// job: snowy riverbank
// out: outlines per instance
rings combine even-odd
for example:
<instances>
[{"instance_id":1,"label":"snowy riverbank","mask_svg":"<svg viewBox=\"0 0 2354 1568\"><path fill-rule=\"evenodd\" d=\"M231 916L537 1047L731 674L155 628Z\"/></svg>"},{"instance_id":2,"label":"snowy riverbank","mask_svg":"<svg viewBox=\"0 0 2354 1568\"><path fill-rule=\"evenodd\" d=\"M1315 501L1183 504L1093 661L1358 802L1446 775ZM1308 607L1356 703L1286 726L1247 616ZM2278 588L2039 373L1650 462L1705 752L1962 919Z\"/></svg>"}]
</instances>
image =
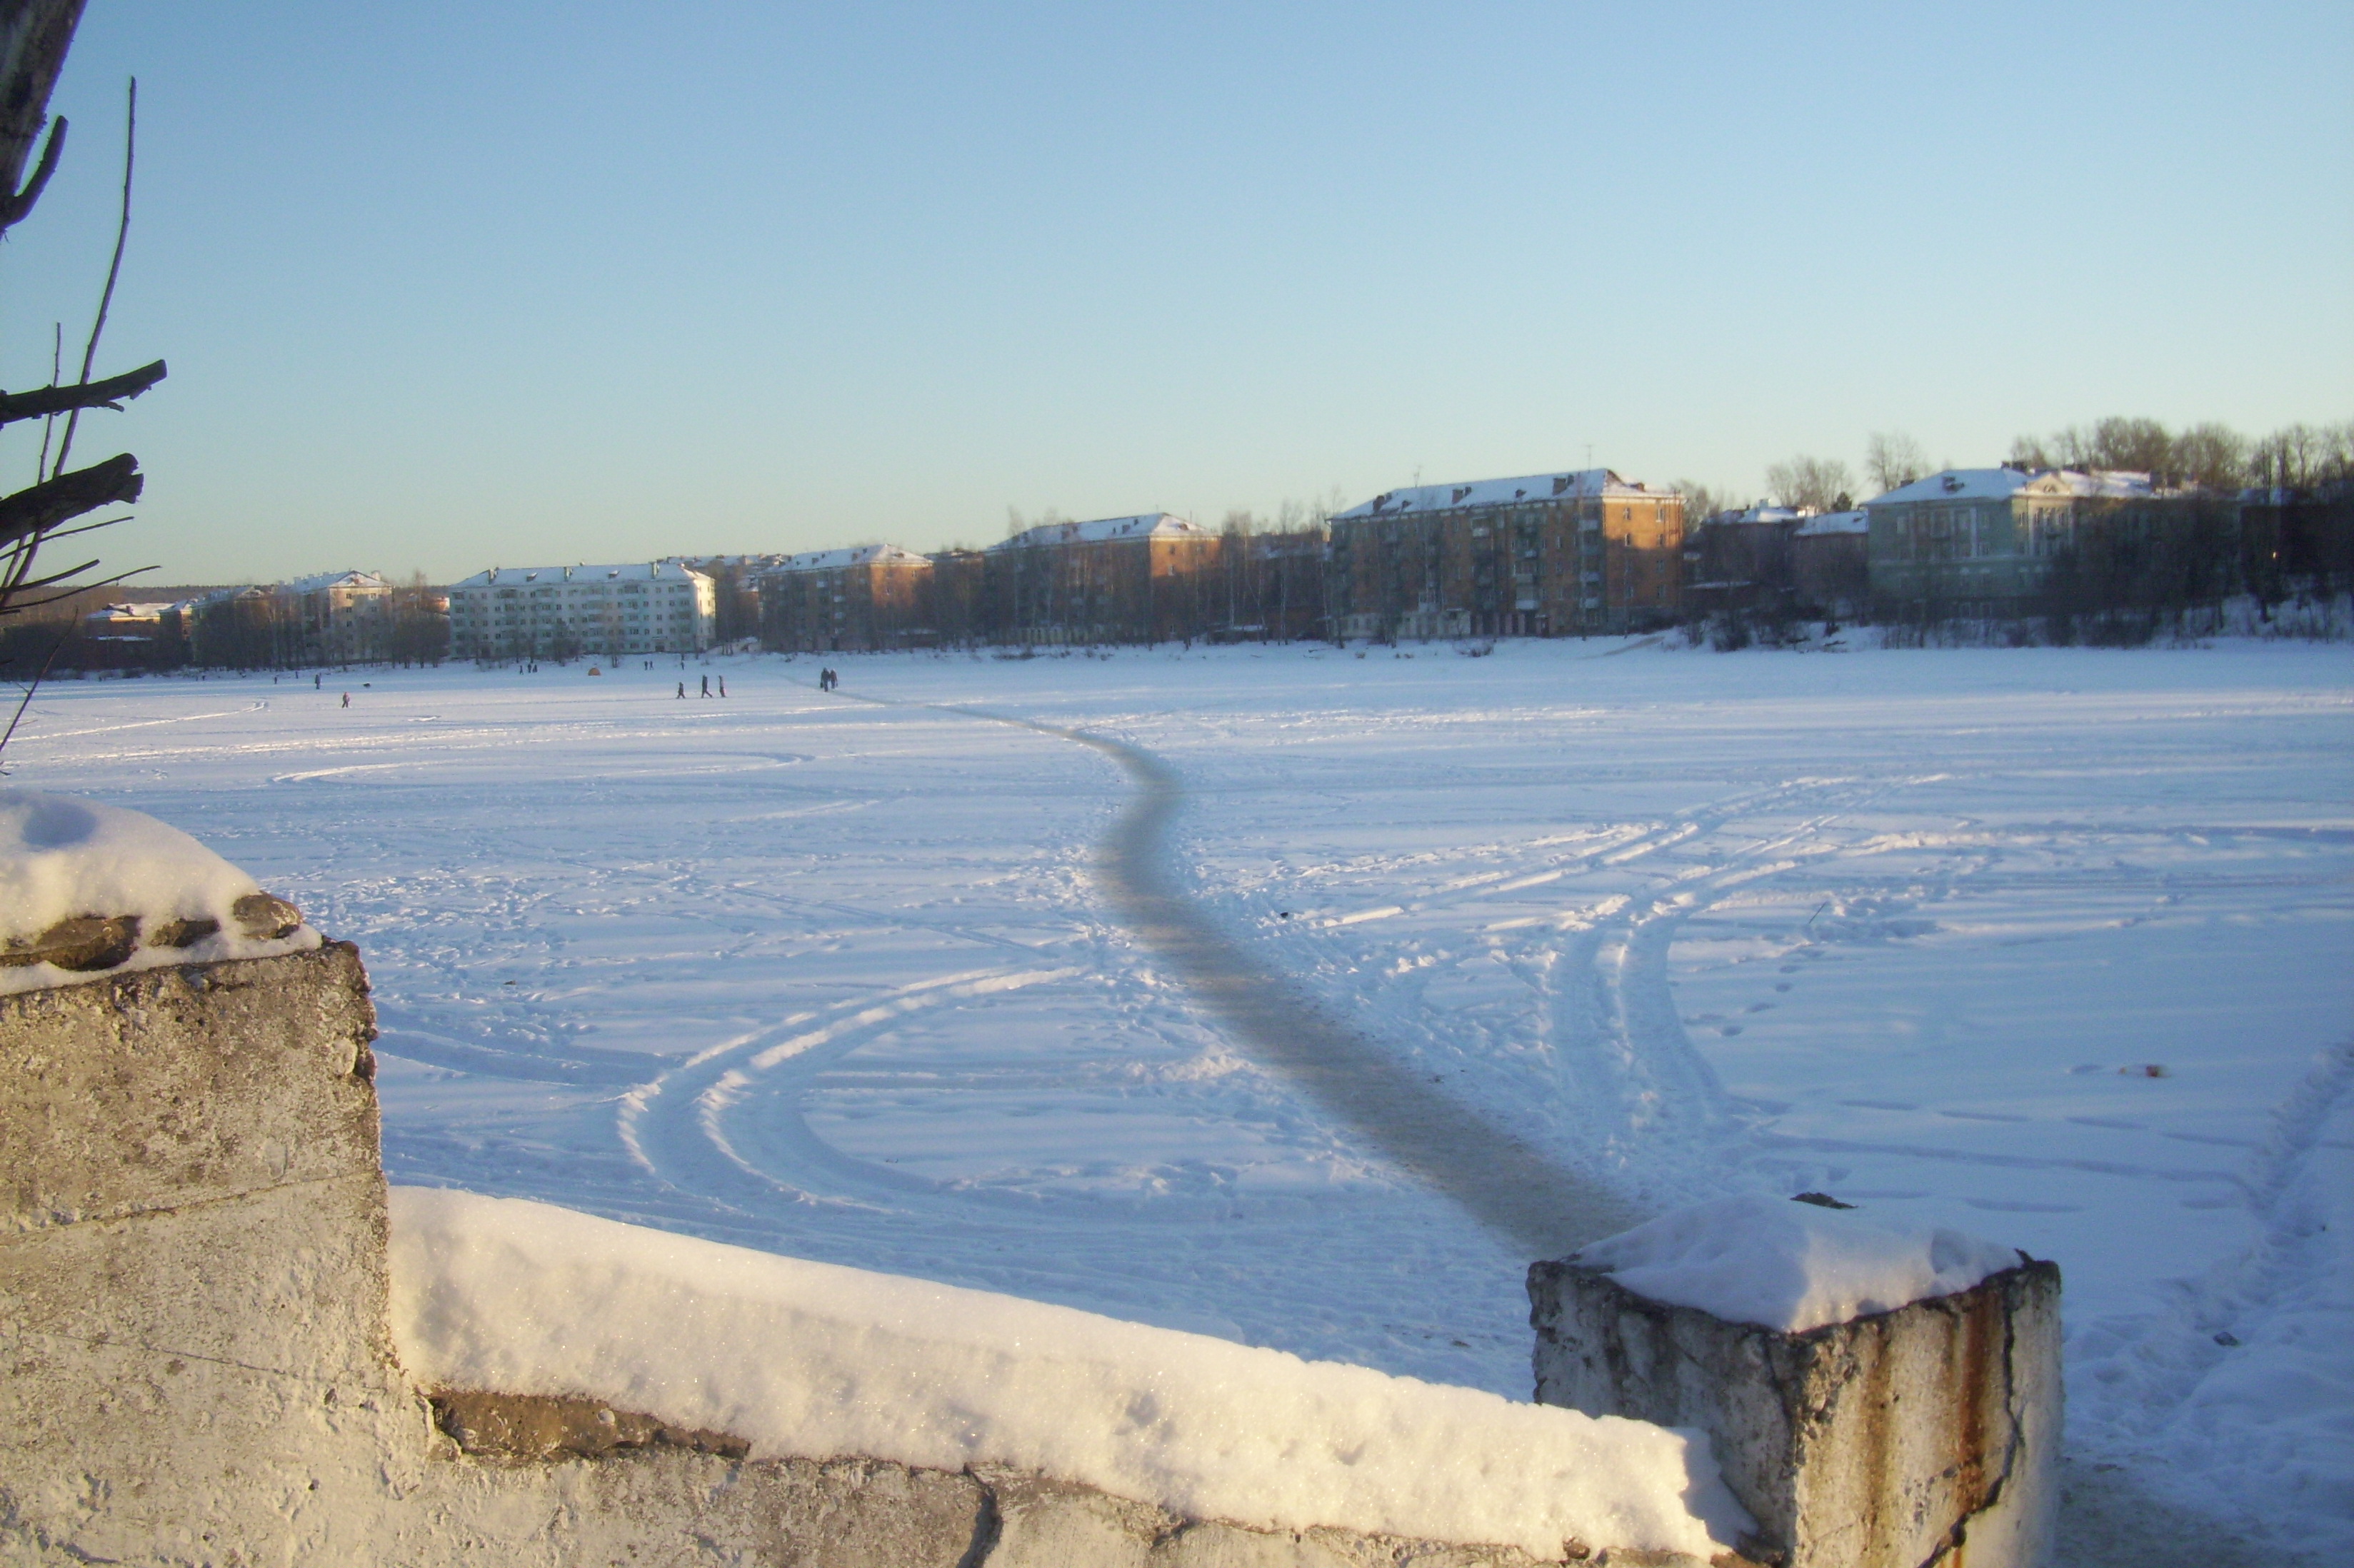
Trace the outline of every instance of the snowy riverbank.
<instances>
[{"instance_id":1,"label":"snowy riverbank","mask_svg":"<svg viewBox=\"0 0 2354 1568\"><path fill-rule=\"evenodd\" d=\"M1107 733L1152 750L1184 783L1178 868L1220 926L1326 1012L1557 1160L1652 1207L1732 1192L1821 1189L1905 1222L1946 1224L2058 1258L2068 1273L2071 1446L2248 1534L2318 1551L2354 1542L2349 1171L2354 953L2354 656L2336 645L1719 655L1595 643L1353 652L1242 649L1031 660L836 657L844 694L821 700L810 661L727 660L728 702L672 699L674 672L369 673L354 703L270 679L67 683L45 688L10 749L14 783L136 806L196 834L366 952L385 1026L380 1081L394 1179L531 1197L777 1251L979 1287L1522 1398L1529 1385L1520 1255L1479 1233L1234 1048L1107 912L1092 856L1129 789L1105 758L1045 735L907 704L970 705Z\"/></svg>"}]
</instances>

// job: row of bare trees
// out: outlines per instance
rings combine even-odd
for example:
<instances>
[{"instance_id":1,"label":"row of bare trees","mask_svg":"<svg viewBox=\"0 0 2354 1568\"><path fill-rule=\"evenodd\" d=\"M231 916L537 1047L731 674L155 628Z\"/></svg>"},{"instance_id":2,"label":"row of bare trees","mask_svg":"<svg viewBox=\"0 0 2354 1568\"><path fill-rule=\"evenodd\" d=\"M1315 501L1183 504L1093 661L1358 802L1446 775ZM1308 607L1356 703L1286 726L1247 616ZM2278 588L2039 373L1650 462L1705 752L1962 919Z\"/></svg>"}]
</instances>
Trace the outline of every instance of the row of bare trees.
<instances>
[{"instance_id":1,"label":"row of bare trees","mask_svg":"<svg viewBox=\"0 0 2354 1568\"><path fill-rule=\"evenodd\" d=\"M2129 471L2151 473L2162 486L2223 492L2249 487L2307 489L2354 479L2354 420L2334 425L2293 424L2253 439L2211 420L2176 431L2152 418L2109 418L2084 427L2068 427L2045 438L2020 437L2014 442L2009 461L2017 467Z\"/></svg>"},{"instance_id":2,"label":"row of bare trees","mask_svg":"<svg viewBox=\"0 0 2354 1568\"><path fill-rule=\"evenodd\" d=\"M2254 438L2211 420L2174 430L2155 418L2114 417L2039 436L2016 438L2005 463L2023 470L2120 471L2150 473L2160 488L2229 493L2247 488L2313 489L2354 479L2354 424L2292 424ZM1815 513L1845 510L1865 498L1900 488L1935 471L1920 441L1902 431L1877 431L1869 435L1861 475L1841 460L1800 454L1767 466L1766 498L1774 504ZM1677 486L1688 496L1687 516L1698 520L1743 503L1703 484L1687 481Z\"/></svg>"}]
</instances>

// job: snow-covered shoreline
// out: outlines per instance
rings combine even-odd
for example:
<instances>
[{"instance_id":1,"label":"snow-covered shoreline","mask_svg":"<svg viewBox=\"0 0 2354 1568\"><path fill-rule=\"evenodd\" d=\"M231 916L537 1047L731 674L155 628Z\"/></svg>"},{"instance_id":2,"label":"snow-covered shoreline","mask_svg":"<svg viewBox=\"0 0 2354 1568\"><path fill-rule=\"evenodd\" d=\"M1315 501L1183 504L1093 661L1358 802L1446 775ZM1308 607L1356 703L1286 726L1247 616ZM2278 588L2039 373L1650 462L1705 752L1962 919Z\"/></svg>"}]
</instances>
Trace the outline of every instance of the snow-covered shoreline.
<instances>
[{"instance_id":1,"label":"snow-covered shoreline","mask_svg":"<svg viewBox=\"0 0 2354 1568\"><path fill-rule=\"evenodd\" d=\"M1659 1208L1733 1193L1827 1190L1876 1218L1962 1229L2059 1260L2068 1279L2071 1446L2263 1540L2344 1544L2354 1509L2348 1264L2331 1194L2344 1141L2354 865L2354 660L2342 646L2283 641L2188 650L1920 650L1796 655L1506 642L1479 660L1447 651L1172 650L1028 660L841 656L842 699L803 686L813 662L726 661L728 702L678 703L663 673L387 673L345 712L263 679L66 683L43 689L10 751L15 783L136 807L191 830L364 949L376 989L387 1158L398 1180L463 1186L1520 1396L1527 1387L1522 1266L1238 1054L1110 917L1092 877L1097 843L1130 797L1115 768L1067 741L906 704L979 707L1126 737L1163 759L1187 789L1172 848L1203 909L1317 1005L1556 1157Z\"/></svg>"}]
</instances>

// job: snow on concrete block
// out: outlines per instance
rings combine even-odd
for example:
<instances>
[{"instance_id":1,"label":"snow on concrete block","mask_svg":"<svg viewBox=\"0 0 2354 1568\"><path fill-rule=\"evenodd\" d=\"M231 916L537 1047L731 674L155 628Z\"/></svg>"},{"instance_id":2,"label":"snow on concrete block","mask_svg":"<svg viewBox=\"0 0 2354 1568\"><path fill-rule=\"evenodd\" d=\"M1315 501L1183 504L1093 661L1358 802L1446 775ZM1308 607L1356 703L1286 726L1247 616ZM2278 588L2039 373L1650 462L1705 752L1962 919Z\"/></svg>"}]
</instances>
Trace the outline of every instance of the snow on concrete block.
<instances>
[{"instance_id":1,"label":"snow on concrete block","mask_svg":"<svg viewBox=\"0 0 2354 1568\"><path fill-rule=\"evenodd\" d=\"M53 794L0 789L0 994L81 983L101 974L191 963L263 958L316 948L322 940L292 905L262 890L254 879L180 831L137 811Z\"/></svg>"},{"instance_id":2,"label":"snow on concrete block","mask_svg":"<svg viewBox=\"0 0 2354 1568\"><path fill-rule=\"evenodd\" d=\"M1517 1546L1541 1561L1559 1561L1567 1541L1708 1561L1746 1527L1697 1434L1542 1406L989 1293L756 1252L527 1202L443 1191L391 1189L392 1325L401 1362L428 1387L595 1401L677 1429L745 1437L752 1456L864 1457L934 1470L1010 1469L1072 1483L1198 1520L1225 1520L1262 1532L1336 1529L1416 1541Z\"/></svg>"},{"instance_id":3,"label":"snow on concrete block","mask_svg":"<svg viewBox=\"0 0 2354 1568\"><path fill-rule=\"evenodd\" d=\"M1598 1415L1614 1414L1707 1432L1728 1486L1758 1522L1743 1554L1787 1568L2034 1568L2047 1561L2052 1529L2062 1408L2059 1271L2054 1265L1947 1231L1891 1227L1859 1213L1745 1196L1676 1213L1529 1271L1538 1400Z\"/></svg>"}]
</instances>

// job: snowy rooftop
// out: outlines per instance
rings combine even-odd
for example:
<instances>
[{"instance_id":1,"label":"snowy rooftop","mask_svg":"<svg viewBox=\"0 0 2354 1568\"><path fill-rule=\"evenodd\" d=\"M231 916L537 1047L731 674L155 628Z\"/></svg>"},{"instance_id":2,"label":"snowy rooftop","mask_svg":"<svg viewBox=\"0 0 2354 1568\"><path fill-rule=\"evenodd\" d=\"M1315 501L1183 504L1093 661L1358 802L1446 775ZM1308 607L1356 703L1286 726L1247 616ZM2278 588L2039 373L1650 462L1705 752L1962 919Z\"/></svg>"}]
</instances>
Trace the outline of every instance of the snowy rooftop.
<instances>
[{"instance_id":1,"label":"snowy rooftop","mask_svg":"<svg viewBox=\"0 0 2354 1568\"><path fill-rule=\"evenodd\" d=\"M2028 488L2036 493L2068 493L2073 495L2119 498L2148 496L2156 493L2155 480L2149 472L2131 471L2084 471L2062 470L2038 473Z\"/></svg>"},{"instance_id":2,"label":"snowy rooftop","mask_svg":"<svg viewBox=\"0 0 2354 1568\"><path fill-rule=\"evenodd\" d=\"M1087 521L1050 523L1037 525L987 548L992 552L1028 547L1155 537L1208 537L1212 532L1188 520L1164 512Z\"/></svg>"},{"instance_id":3,"label":"snowy rooftop","mask_svg":"<svg viewBox=\"0 0 2354 1568\"><path fill-rule=\"evenodd\" d=\"M110 604L85 616L85 620L157 620L165 612L177 607L177 601L156 601Z\"/></svg>"},{"instance_id":4,"label":"snowy rooftop","mask_svg":"<svg viewBox=\"0 0 2354 1568\"><path fill-rule=\"evenodd\" d=\"M199 608L214 606L241 598L251 597L267 597L270 590L255 585L242 585L221 588L183 602L184 608Z\"/></svg>"},{"instance_id":5,"label":"snowy rooftop","mask_svg":"<svg viewBox=\"0 0 2354 1568\"><path fill-rule=\"evenodd\" d=\"M2143 471L2050 470L2036 471L2000 468L1949 470L1934 474L1872 499L1867 505L1886 505L1928 501L2007 500L2025 489L2036 493L2121 499L2153 494L2152 476Z\"/></svg>"},{"instance_id":6,"label":"snowy rooftop","mask_svg":"<svg viewBox=\"0 0 2354 1568\"><path fill-rule=\"evenodd\" d=\"M1607 468L1401 489L1385 493L1335 515L1335 521L1504 505L1525 500L1585 499L1608 495L1659 495L1672 493L1626 481Z\"/></svg>"},{"instance_id":7,"label":"snowy rooftop","mask_svg":"<svg viewBox=\"0 0 2354 1568\"><path fill-rule=\"evenodd\" d=\"M1868 533L1868 515L1861 509L1819 514L1804 520L1796 532L1797 537L1815 537L1838 535L1864 535Z\"/></svg>"},{"instance_id":8,"label":"snowy rooftop","mask_svg":"<svg viewBox=\"0 0 2354 1568\"><path fill-rule=\"evenodd\" d=\"M368 589L383 589L390 587L382 574L367 571L351 570L315 574L277 585L277 591L283 593L305 593L340 588Z\"/></svg>"},{"instance_id":9,"label":"snowy rooftop","mask_svg":"<svg viewBox=\"0 0 2354 1568\"><path fill-rule=\"evenodd\" d=\"M927 557L892 544L875 544L859 546L804 553L783 557L769 567L768 572L805 572L836 570L865 565L927 565Z\"/></svg>"},{"instance_id":10,"label":"snowy rooftop","mask_svg":"<svg viewBox=\"0 0 2354 1568\"><path fill-rule=\"evenodd\" d=\"M670 561L618 565L582 565L518 568L493 567L465 578L452 587L520 586L524 584L569 581L586 583L617 580L637 580L684 581L703 577L673 560Z\"/></svg>"}]
</instances>

